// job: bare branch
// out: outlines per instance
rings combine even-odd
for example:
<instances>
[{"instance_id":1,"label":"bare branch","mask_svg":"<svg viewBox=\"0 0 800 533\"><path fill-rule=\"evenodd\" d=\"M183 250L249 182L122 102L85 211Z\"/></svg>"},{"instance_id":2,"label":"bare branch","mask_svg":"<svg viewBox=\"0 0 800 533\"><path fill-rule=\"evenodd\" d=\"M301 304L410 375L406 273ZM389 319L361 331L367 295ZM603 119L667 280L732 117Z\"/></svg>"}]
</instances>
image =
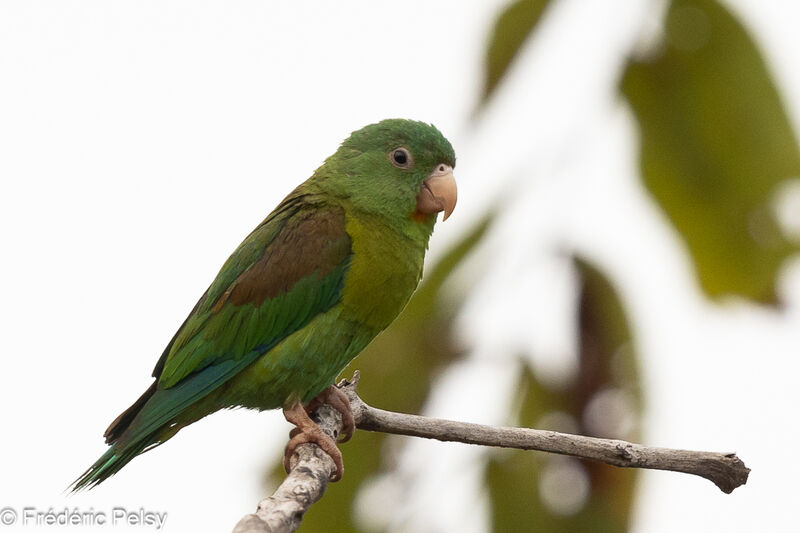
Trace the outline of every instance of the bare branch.
<instances>
[{"instance_id":1,"label":"bare branch","mask_svg":"<svg viewBox=\"0 0 800 533\"><path fill-rule=\"evenodd\" d=\"M599 461L614 466L674 471L701 476L713 482L725 493L730 493L736 488L746 483L750 471L734 453L705 452L644 446L614 439L607 439L525 428L496 427L392 412L374 408L364 403L356 393L358 377L357 372L352 381L343 383L342 389L350 400L357 428L364 430L489 446L543 451Z\"/></svg>"},{"instance_id":2,"label":"bare branch","mask_svg":"<svg viewBox=\"0 0 800 533\"><path fill-rule=\"evenodd\" d=\"M644 446L620 440L598 438L525 428L496 427L392 412L374 408L364 403L356 393L359 375L357 370L351 381L341 381L339 386L349 399L358 429L479 445L543 451L599 461L613 466L674 471L701 476L715 483L723 492L729 493L746 482L750 471L734 453L705 452ZM313 443L298 447L299 459L290 474L274 495L262 501L256 514L246 516L237 526L233 533L293 532L298 527L303 514L323 493L329 477L335 470L332 460ZM336 435L341 429L341 415L326 405L316 412L322 428L331 435ZM258 517L261 529L255 528L249 524Z\"/></svg>"}]
</instances>

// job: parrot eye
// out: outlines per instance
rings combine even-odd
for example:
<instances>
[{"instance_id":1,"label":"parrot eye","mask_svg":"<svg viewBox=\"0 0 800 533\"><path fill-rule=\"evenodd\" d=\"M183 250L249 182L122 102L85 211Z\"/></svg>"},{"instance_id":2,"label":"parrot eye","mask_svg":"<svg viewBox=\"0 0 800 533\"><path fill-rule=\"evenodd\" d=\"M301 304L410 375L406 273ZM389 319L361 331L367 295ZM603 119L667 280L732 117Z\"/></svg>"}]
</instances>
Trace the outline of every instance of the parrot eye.
<instances>
[{"instance_id":1,"label":"parrot eye","mask_svg":"<svg viewBox=\"0 0 800 533\"><path fill-rule=\"evenodd\" d=\"M410 169L413 165L413 159L409 151L406 148L400 147L395 149L389 153L389 157L393 165L401 169Z\"/></svg>"}]
</instances>

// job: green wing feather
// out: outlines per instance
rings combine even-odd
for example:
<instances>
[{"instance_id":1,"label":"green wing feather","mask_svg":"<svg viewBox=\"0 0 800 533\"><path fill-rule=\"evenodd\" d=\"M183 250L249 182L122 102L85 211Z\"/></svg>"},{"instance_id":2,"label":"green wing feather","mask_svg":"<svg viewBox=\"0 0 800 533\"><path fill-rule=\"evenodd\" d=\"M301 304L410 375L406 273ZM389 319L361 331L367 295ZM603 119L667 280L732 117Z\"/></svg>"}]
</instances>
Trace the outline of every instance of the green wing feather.
<instances>
[{"instance_id":1,"label":"green wing feather","mask_svg":"<svg viewBox=\"0 0 800 533\"><path fill-rule=\"evenodd\" d=\"M74 490L95 485L115 473L136 455L170 437L169 427L177 417L237 374L289 335L338 302L352 253L350 236L346 233L344 212L341 207L326 204L312 196L295 193L290 196L246 238L231 256L168 345L152 373L157 380L138 401L113 422L106 432L106 439L113 447L80 477L73 486Z\"/></svg>"},{"instance_id":2,"label":"green wing feather","mask_svg":"<svg viewBox=\"0 0 800 533\"><path fill-rule=\"evenodd\" d=\"M233 287L244 273L256 266L259 260L273 252L271 247L291 245L285 238L276 243L276 237L283 232L295 234L295 218L301 218L304 211L317 206L314 202L304 195L292 195L285 200L258 226L245 239L227 260L214 280L167 346L152 373L162 387L172 386L189 373L203 368L192 350L193 346L187 346L192 340L196 343L203 341L201 337L212 338L230 315L218 308L221 300ZM275 276L265 271L262 283L275 283ZM206 349L201 352L213 351Z\"/></svg>"},{"instance_id":3,"label":"green wing feather","mask_svg":"<svg viewBox=\"0 0 800 533\"><path fill-rule=\"evenodd\" d=\"M316 205L310 197L298 196L289 199L264 222L251 233L229 259L165 352L156 368L157 389L151 409L145 409L140 413L142 432L146 432L174 417L181 410L218 387L290 334L303 326L319 313L328 309L338 301L351 251L350 239L344 228L344 211L340 208Z\"/></svg>"}]
</instances>

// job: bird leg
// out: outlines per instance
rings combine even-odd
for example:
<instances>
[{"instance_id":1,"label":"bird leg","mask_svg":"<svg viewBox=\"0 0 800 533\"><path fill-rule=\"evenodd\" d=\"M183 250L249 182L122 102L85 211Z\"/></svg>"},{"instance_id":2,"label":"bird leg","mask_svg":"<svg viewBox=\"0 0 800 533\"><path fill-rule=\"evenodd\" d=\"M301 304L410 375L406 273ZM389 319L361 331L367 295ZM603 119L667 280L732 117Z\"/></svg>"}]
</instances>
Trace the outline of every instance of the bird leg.
<instances>
[{"instance_id":1,"label":"bird leg","mask_svg":"<svg viewBox=\"0 0 800 533\"><path fill-rule=\"evenodd\" d=\"M353 435L355 428L355 422L351 407L348 398L339 388L334 385L330 385L306 405L305 409L307 413L311 413L323 404L329 405L341 414L343 427L337 442L347 442Z\"/></svg>"},{"instance_id":2,"label":"bird leg","mask_svg":"<svg viewBox=\"0 0 800 533\"><path fill-rule=\"evenodd\" d=\"M289 408L284 408L283 412L285 419L296 426L290 434L291 438L285 449L284 462L285 471L290 472L290 461L297 446L306 443L315 443L326 453L330 456L336 466L336 473L332 475L331 481L337 481L341 479L344 470L342 456L333 439L323 432L308 415L302 404L298 402Z\"/></svg>"}]
</instances>

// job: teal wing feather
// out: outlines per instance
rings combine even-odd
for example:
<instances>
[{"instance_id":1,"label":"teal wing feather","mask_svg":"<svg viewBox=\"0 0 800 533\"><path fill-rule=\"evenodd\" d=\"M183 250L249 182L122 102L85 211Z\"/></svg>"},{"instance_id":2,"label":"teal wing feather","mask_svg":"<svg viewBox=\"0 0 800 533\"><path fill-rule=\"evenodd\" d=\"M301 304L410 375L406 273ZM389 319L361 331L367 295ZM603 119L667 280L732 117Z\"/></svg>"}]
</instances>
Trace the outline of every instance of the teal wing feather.
<instances>
[{"instance_id":1,"label":"teal wing feather","mask_svg":"<svg viewBox=\"0 0 800 533\"><path fill-rule=\"evenodd\" d=\"M289 198L249 235L229 259L165 350L154 371L156 383L139 407L135 403L126 421L124 413L106 432L107 441L123 448L149 438L182 412L226 382L286 337L304 326L316 315L329 309L339 301L352 250L350 238L345 230L344 211L339 207L316 204L312 198L299 196Z\"/></svg>"}]
</instances>

